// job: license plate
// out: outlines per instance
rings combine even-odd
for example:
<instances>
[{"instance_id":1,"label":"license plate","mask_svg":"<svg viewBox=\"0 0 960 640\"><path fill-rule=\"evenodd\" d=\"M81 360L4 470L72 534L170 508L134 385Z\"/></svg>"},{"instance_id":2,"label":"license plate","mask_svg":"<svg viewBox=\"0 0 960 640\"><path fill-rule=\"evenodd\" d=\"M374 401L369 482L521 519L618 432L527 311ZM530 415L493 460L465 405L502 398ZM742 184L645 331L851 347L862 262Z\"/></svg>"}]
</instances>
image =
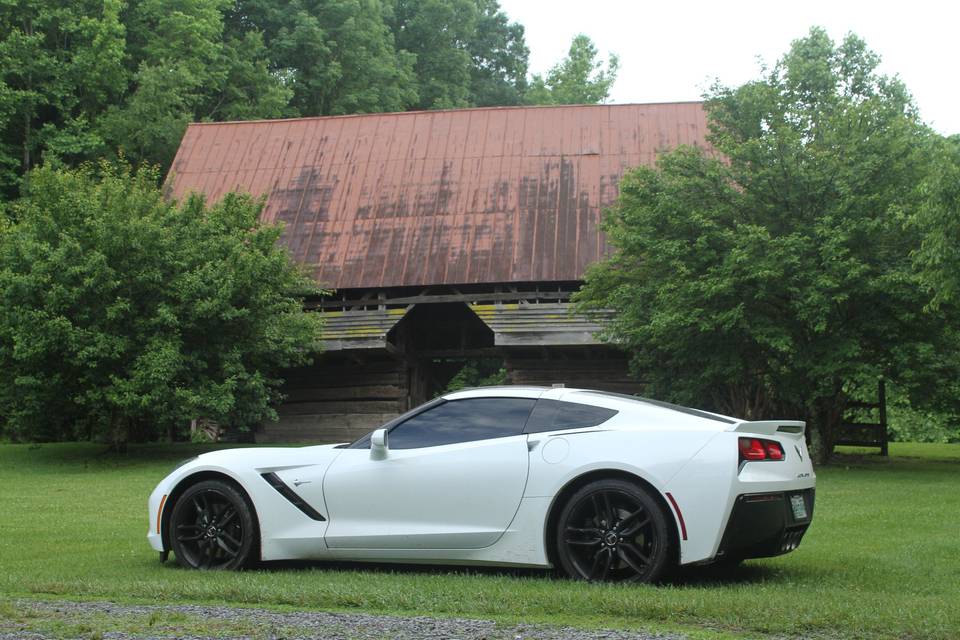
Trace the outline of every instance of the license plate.
<instances>
[{"instance_id":1,"label":"license plate","mask_svg":"<svg viewBox=\"0 0 960 640\"><path fill-rule=\"evenodd\" d=\"M793 515L796 520L804 520L808 518L805 502L802 494L795 494L790 496L790 501Z\"/></svg>"}]
</instances>

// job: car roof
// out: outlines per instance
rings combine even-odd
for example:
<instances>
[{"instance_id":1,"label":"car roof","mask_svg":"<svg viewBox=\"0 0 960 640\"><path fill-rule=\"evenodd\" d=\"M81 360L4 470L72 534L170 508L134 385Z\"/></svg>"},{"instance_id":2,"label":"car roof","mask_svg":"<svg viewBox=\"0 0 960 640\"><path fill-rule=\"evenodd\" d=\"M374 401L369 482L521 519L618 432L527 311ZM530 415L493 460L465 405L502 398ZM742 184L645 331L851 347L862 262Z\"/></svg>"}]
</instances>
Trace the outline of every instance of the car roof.
<instances>
[{"instance_id":1,"label":"car roof","mask_svg":"<svg viewBox=\"0 0 960 640\"><path fill-rule=\"evenodd\" d=\"M462 389L442 396L443 399L449 401L473 398L507 397L555 399L620 409L646 407L655 411L666 411L725 424L735 424L738 420L732 417L642 397L596 390L564 387L559 385L552 387L538 386L503 385Z\"/></svg>"}]
</instances>

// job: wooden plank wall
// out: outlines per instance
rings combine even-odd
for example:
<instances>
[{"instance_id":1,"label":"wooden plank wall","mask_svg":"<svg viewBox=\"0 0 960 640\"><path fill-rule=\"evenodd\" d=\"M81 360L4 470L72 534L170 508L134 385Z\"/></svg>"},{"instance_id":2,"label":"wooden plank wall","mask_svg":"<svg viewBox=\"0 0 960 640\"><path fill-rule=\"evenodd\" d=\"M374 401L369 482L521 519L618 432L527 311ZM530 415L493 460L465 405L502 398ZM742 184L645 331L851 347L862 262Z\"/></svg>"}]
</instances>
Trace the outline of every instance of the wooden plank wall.
<instances>
[{"instance_id":1,"label":"wooden plank wall","mask_svg":"<svg viewBox=\"0 0 960 640\"><path fill-rule=\"evenodd\" d=\"M310 367L287 371L284 391L286 399L278 410L280 421L262 425L256 434L256 442L271 443L288 442L335 443L352 441L406 410L407 396L407 377L405 364L394 360L378 360L361 363L332 360L321 357L318 363Z\"/></svg>"},{"instance_id":2,"label":"wooden plank wall","mask_svg":"<svg viewBox=\"0 0 960 640\"><path fill-rule=\"evenodd\" d=\"M627 360L618 358L601 358L593 359L586 357L564 359L524 358L508 357L505 361L508 384L534 385L550 386L560 382L567 387L591 389L630 394L641 393L641 384L629 376Z\"/></svg>"}]
</instances>

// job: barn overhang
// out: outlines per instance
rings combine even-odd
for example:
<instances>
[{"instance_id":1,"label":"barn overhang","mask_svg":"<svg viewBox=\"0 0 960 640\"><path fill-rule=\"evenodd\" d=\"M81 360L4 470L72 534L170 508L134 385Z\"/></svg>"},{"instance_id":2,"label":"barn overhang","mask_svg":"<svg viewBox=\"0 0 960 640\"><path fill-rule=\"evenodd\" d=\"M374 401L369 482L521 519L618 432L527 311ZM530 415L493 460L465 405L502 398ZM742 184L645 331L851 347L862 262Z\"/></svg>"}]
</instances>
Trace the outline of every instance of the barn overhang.
<instances>
[{"instance_id":1,"label":"barn overhang","mask_svg":"<svg viewBox=\"0 0 960 640\"><path fill-rule=\"evenodd\" d=\"M469 316L480 320L492 335L491 347L530 347L585 346L602 344L598 334L612 317L611 311L578 312L570 299L580 283L567 283L544 290L537 287L526 289L505 285L486 287L482 290L464 291L446 288L413 293L368 290L348 293L338 300L325 300L314 305L325 319L323 342L325 351L371 350L375 349L388 350L403 346L396 343L394 329L418 306L418 314L459 304Z\"/></svg>"},{"instance_id":2,"label":"barn overhang","mask_svg":"<svg viewBox=\"0 0 960 640\"><path fill-rule=\"evenodd\" d=\"M602 330L604 321L611 317L612 312L577 313L569 302L547 303L517 303L469 304L470 309L494 332L494 346L563 346L600 344L597 334Z\"/></svg>"},{"instance_id":3,"label":"barn overhang","mask_svg":"<svg viewBox=\"0 0 960 640\"><path fill-rule=\"evenodd\" d=\"M387 334L406 314L411 306L405 306L394 308L353 310L345 311L327 311L321 312L324 322L322 341L324 351L339 351L357 349L387 349Z\"/></svg>"}]
</instances>

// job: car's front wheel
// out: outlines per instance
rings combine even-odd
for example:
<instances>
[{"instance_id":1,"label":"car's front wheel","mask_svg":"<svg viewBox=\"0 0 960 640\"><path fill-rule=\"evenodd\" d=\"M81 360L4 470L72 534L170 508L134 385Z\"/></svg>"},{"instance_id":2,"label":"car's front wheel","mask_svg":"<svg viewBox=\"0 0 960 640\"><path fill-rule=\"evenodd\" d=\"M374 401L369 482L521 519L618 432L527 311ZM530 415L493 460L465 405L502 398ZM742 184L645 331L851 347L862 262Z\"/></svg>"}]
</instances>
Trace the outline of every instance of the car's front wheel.
<instances>
[{"instance_id":1,"label":"car's front wheel","mask_svg":"<svg viewBox=\"0 0 960 640\"><path fill-rule=\"evenodd\" d=\"M617 479L601 479L585 485L575 492L564 505L559 516L556 537L557 556L562 569L573 578L595 581L652 582L660 578L669 566L671 559L670 537L666 517L658 503L647 491L633 483Z\"/></svg>"},{"instance_id":2,"label":"car's front wheel","mask_svg":"<svg viewBox=\"0 0 960 640\"><path fill-rule=\"evenodd\" d=\"M250 561L257 537L256 525L251 507L239 490L230 484L219 480L207 480L189 487L175 503L170 520L169 537L172 549L178 562L183 566L196 569L239 569Z\"/></svg>"}]
</instances>

